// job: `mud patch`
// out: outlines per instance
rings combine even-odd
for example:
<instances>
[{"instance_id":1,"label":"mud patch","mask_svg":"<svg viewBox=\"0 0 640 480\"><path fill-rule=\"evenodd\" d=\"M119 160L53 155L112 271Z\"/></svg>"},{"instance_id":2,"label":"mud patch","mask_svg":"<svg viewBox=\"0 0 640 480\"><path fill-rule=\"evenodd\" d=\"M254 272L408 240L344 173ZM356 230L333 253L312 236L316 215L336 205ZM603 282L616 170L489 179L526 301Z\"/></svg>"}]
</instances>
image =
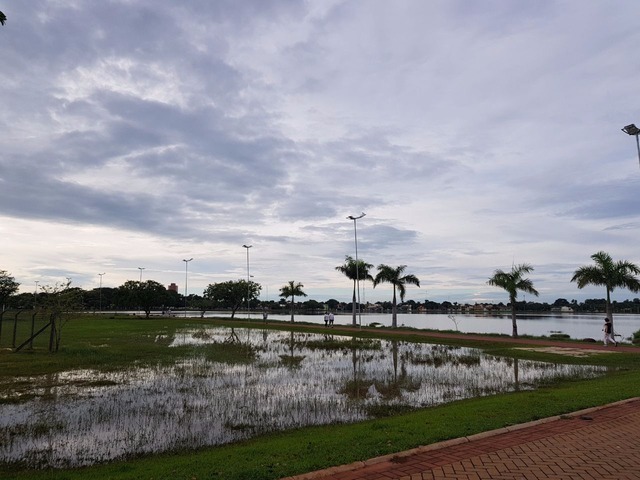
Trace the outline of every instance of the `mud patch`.
<instances>
[{"instance_id":1,"label":"mud patch","mask_svg":"<svg viewBox=\"0 0 640 480\"><path fill-rule=\"evenodd\" d=\"M593 355L597 355L607 353L611 353L611 351L597 350L563 347L517 347L514 349L556 354L575 357L588 357Z\"/></svg>"}]
</instances>

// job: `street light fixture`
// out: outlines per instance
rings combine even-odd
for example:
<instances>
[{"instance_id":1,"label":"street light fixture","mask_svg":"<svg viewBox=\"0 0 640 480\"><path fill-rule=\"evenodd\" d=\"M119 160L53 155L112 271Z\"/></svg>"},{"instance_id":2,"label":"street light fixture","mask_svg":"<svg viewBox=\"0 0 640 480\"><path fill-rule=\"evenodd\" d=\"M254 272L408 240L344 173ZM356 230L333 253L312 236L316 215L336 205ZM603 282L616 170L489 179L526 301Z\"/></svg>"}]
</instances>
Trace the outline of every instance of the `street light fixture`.
<instances>
[{"instance_id":1,"label":"street light fixture","mask_svg":"<svg viewBox=\"0 0 640 480\"><path fill-rule=\"evenodd\" d=\"M99 291L99 307L100 315L102 312L102 293L101 295L102 287L102 277L107 273L99 273L100 280Z\"/></svg>"},{"instance_id":2,"label":"street light fixture","mask_svg":"<svg viewBox=\"0 0 640 480\"><path fill-rule=\"evenodd\" d=\"M185 311L184 315L186 319L187 313L187 294L188 288L187 290L188 282L188 263L194 259L192 258L188 258L190 259L182 259L185 263Z\"/></svg>"},{"instance_id":3,"label":"street light fixture","mask_svg":"<svg viewBox=\"0 0 640 480\"><path fill-rule=\"evenodd\" d=\"M621 129L621 130L631 136L635 136L636 138L637 149L639 162L640 164L640 139L639 141L640 129L634 124L630 124Z\"/></svg>"},{"instance_id":4,"label":"street light fixture","mask_svg":"<svg viewBox=\"0 0 640 480\"><path fill-rule=\"evenodd\" d=\"M357 220L362 218L366 215L363 211L360 216L355 216L351 215L345 218L353 220L354 224L355 249L356 257L356 274L357 296L357 309L359 321L359 325L361 329L361 320L360 301L359 278L359 268L358 255L357 232Z\"/></svg>"},{"instance_id":5,"label":"street light fixture","mask_svg":"<svg viewBox=\"0 0 640 480\"><path fill-rule=\"evenodd\" d=\"M139 276L140 280L138 281L142 282L142 274L144 269L145 271L145 267L137 267L140 271L140 278Z\"/></svg>"},{"instance_id":6,"label":"street light fixture","mask_svg":"<svg viewBox=\"0 0 640 480\"><path fill-rule=\"evenodd\" d=\"M250 319L250 281L249 258L249 249L253 247L250 245L243 244L243 248L247 249L246 250L247 276L247 317L249 321Z\"/></svg>"}]
</instances>

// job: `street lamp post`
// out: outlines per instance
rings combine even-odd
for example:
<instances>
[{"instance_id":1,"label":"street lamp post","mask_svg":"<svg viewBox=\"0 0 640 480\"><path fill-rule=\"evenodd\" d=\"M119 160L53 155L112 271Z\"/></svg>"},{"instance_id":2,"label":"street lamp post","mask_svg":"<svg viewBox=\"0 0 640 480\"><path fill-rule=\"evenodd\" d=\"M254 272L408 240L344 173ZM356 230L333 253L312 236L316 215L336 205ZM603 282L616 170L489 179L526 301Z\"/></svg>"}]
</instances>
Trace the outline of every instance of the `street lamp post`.
<instances>
[{"instance_id":1,"label":"street lamp post","mask_svg":"<svg viewBox=\"0 0 640 480\"><path fill-rule=\"evenodd\" d=\"M639 162L640 164L640 141L639 137L640 133L640 128L638 128L635 124L631 124L626 126L621 130L631 136L635 136L636 138L637 149Z\"/></svg>"},{"instance_id":2,"label":"street lamp post","mask_svg":"<svg viewBox=\"0 0 640 480\"><path fill-rule=\"evenodd\" d=\"M99 273L100 280L99 289L99 309L100 315L102 312L102 293L101 295L102 287L102 278L105 273Z\"/></svg>"},{"instance_id":3,"label":"street lamp post","mask_svg":"<svg viewBox=\"0 0 640 480\"><path fill-rule=\"evenodd\" d=\"M249 249L253 247L250 245L243 244L243 246L246 250L247 275L247 317L249 321L250 319L250 281L249 258Z\"/></svg>"},{"instance_id":4,"label":"street lamp post","mask_svg":"<svg viewBox=\"0 0 640 480\"><path fill-rule=\"evenodd\" d=\"M37 294L38 294L37 290L39 281L35 281L35 285L34 300L34 310L38 309L37 308Z\"/></svg>"},{"instance_id":5,"label":"street lamp post","mask_svg":"<svg viewBox=\"0 0 640 480\"><path fill-rule=\"evenodd\" d=\"M142 274L145 267L137 267L140 271L139 281L140 285L140 289L141 288L142 280ZM139 313L142 314L142 312Z\"/></svg>"},{"instance_id":6,"label":"street lamp post","mask_svg":"<svg viewBox=\"0 0 640 480\"><path fill-rule=\"evenodd\" d=\"M187 313L187 307L188 277L188 263L194 259L192 258L188 258L190 259L182 259L185 263L185 295L184 293L185 299L185 311L184 315L186 319Z\"/></svg>"},{"instance_id":7,"label":"street lamp post","mask_svg":"<svg viewBox=\"0 0 640 480\"><path fill-rule=\"evenodd\" d=\"M353 220L354 226L355 247L356 261L356 275L357 297L357 309L359 321L359 325L361 328L361 320L360 301L359 278L359 267L358 254L357 231L357 220L362 218L366 215L363 211L358 217L351 215L346 218L352 220Z\"/></svg>"}]
</instances>

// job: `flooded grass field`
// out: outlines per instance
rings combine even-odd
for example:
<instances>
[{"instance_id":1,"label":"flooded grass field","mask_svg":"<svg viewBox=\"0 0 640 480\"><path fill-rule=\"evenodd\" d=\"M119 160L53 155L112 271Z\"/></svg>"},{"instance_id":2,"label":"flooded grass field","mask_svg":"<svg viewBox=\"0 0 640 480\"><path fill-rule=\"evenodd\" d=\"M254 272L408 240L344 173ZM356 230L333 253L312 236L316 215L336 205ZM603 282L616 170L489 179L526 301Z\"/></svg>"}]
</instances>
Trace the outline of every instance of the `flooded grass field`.
<instances>
[{"instance_id":1,"label":"flooded grass field","mask_svg":"<svg viewBox=\"0 0 640 480\"><path fill-rule=\"evenodd\" d=\"M79 370L37 377L20 378L0 387L0 462L32 468L64 468L89 465L148 454L224 444L271 432L305 426L359 421L466 398L533 388L562 378L588 378L603 374L605 369L600 367L554 364L489 356L476 349L390 340L362 339L345 336L217 327L182 330L172 338L159 337L155 340L173 348L190 351L189 355L177 355L173 365L132 365L129 369L109 373L86 370Z\"/></svg>"}]
</instances>

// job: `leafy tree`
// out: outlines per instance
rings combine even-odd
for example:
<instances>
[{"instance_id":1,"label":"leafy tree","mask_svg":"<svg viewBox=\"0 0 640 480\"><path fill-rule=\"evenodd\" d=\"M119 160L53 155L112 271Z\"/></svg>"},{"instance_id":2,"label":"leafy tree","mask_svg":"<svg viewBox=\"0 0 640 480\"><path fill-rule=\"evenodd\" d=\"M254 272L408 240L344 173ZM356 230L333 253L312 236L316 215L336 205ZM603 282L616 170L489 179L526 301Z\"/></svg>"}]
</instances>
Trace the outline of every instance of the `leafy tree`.
<instances>
[{"instance_id":1,"label":"leafy tree","mask_svg":"<svg viewBox=\"0 0 640 480\"><path fill-rule=\"evenodd\" d=\"M352 313L352 325L357 326L356 315L356 285L358 280L366 280L373 281L373 276L369 273L369 269L373 268L373 265L365 262L359 259L356 261L350 256L345 256L345 264L335 267L336 270L344 274L348 278L353 281Z\"/></svg>"},{"instance_id":2,"label":"leafy tree","mask_svg":"<svg viewBox=\"0 0 640 480\"><path fill-rule=\"evenodd\" d=\"M495 270L494 275L486 282L490 285L499 287L505 290L509 295L511 307L512 325L512 335L515 339L518 336L516 314L516 303L518 291L522 291L537 296L539 295L538 291L533 287L533 282L527 278L523 278L523 274L527 274L533 271L533 267L528 264L513 265L510 272L505 272L500 269Z\"/></svg>"},{"instance_id":3,"label":"leafy tree","mask_svg":"<svg viewBox=\"0 0 640 480\"><path fill-rule=\"evenodd\" d=\"M557 307L562 307L567 306L565 307L570 307L571 305L568 300L567 300L563 298L559 298L557 299L556 299L552 305L552 306Z\"/></svg>"},{"instance_id":4,"label":"leafy tree","mask_svg":"<svg viewBox=\"0 0 640 480\"><path fill-rule=\"evenodd\" d=\"M340 303L338 300L334 299L330 299L325 302L329 310L334 311L336 311L338 308L340 304Z\"/></svg>"},{"instance_id":5,"label":"leafy tree","mask_svg":"<svg viewBox=\"0 0 640 480\"><path fill-rule=\"evenodd\" d=\"M120 302L127 308L140 308L145 312L146 318L149 318L150 312L153 307L162 307L170 298L164 285L152 280L148 280L143 282L137 281L128 281L119 287L117 294Z\"/></svg>"},{"instance_id":6,"label":"leafy tree","mask_svg":"<svg viewBox=\"0 0 640 480\"><path fill-rule=\"evenodd\" d=\"M94 288L90 290L84 291L84 302L85 308L96 311L100 309L103 310L110 310L114 301L114 297L117 293L117 289L110 287L103 287L102 289L98 288Z\"/></svg>"},{"instance_id":7,"label":"leafy tree","mask_svg":"<svg viewBox=\"0 0 640 480\"><path fill-rule=\"evenodd\" d=\"M608 253L600 251L590 256L595 263L595 265L582 266L575 271L573 276L570 282L576 282L579 289L581 289L588 285L604 286L606 290L606 315L611 321L613 329L613 316L610 293L619 287L626 288L634 293L640 291L640 283L634 275L640 274L640 268L636 265L626 260L614 261Z\"/></svg>"},{"instance_id":8,"label":"leafy tree","mask_svg":"<svg viewBox=\"0 0 640 480\"><path fill-rule=\"evenodd\" d=\"M33 292L23 292L11 296L6 303L12 308L21 309L29 309L33 308L35 296Z\"/></svg>"},{"instance_id":9,"label":"leafy tree","mask_svg":"<svg viewBox=\"0 0 640 480\"><path fill-rule=\"evenodd\" d=\"M53 286L47 285L40 287L41 293L38 297L38 307L49 318L50 324L50 329L49 352L55 352L59 351L61 340L63 327L71 317L74 311L78 311L82 309L82 304L83 290L76 287L70 288L71 281L66 283L58 283Z\"/></svg>"},{"instance_id":10,"label":"leafy tree","mask_svg":"<svg viewBox=\"0 0 640 480\"><path fill-rule=\"evenodd\" d=\"M294 300L296 296L302 296L306 297L308 295L302 290L304 286L301 282L288 281L289 283L280 288L280 295L284 299L291 297L291 322L294 322Z\"/></svg>"},{"instance_id":11,"label":"leafy tree","mask_svg":"<svg viewBox=\"0 0 640 480\"><path fill-rule=\"evenodd\" d=\"M4 311L4 306L8 298L12 295L18 291L19 283L15 281L14 277L10 276L6 270L0 270L0 307Z\"/></svg>"},{"instance_id":12,"label":"leafy tree","mask_svg":"<svg viewBox=\"0 0 640 480\"><path fill-rule=\"evenodd\" d=\"M397 328L397 310L396 291L398 291L400 295L400 300L403 301L406 293L406 284L412 284L420 287L420 281L415 275L411 274L403 275L407 265L401 265L394 268L385 264L381 264L377 266L378 272L373 282L374 288L381 283L389 283L393 285L392 312L392 327Z\"/></svg>"},{"instance_id":13,"label":"leafy tree","mask_svg":"<svg viewBox=\"0 0 640 480\"><path fill-rule=\"evenodd\" d=\"M208 285L203 294L203 299L211 304L212 308L227 308L231 309L231 318L233 319L235 314L238 309L247 304L247 296L250 302L260 297L261 285L253 281L239 280L236 281L228 281Z\"/></svg>"},{"instance_id":14,"label":"leafy tree","mask_svg":"<svg viewBox=\"0 0 640 480\"><path fill-rule=\"evenodd\" d=\"M326 305L313 299L312 299L305 301L302 306L302 307L306 312L311 314L326 310Z\"/></svg>"}]
</instances>

